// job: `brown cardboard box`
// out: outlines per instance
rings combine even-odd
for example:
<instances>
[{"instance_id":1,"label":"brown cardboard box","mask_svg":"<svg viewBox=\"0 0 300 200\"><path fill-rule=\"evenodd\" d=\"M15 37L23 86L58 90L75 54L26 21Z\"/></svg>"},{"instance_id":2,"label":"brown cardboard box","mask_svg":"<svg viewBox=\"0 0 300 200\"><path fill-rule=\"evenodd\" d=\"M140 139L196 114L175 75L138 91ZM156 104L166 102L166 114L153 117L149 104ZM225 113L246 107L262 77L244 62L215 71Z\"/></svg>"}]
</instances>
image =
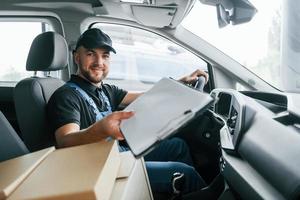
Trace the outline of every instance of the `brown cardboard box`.
<instances>
[{"instance_id":1,"label":"brown cardboard box","mask_svg":"<svg viewBox=\"0 0 300 200\"><path fill-rule=\"evenodd\" d=\"M117 176L120 164L120 158L117 143L114 141L102 141L102 142L61 149L52 152L31 174L11 195L8 199L109 199L114 186L115 180Z\"/></svg>"},{"instance_id":2,"label":"brown cardboard box","mask_svg":"<svg viewBox=\"0 0 300 200\"><path fill-rule=\"evenodd\" d=\"M0 199L6 199L28 176L49 154L55 150L54 146L49 148L45 149L32 153L22 156L9 160L0 163L0 189L1 187L0 195Z\"/></svg>"}]
</instances>

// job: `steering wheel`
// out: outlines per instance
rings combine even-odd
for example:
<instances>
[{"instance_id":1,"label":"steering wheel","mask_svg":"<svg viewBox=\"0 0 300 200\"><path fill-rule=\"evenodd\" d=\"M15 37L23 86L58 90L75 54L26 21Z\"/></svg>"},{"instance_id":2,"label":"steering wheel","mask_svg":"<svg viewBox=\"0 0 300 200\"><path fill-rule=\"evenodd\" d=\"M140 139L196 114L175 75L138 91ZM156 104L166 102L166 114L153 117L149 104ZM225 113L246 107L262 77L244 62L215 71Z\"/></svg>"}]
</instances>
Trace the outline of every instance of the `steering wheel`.
<instances>
[{"instance_id":1,"label":"steering wheel","mask_svg":"<svg viewBox=\"0 0 300 200\"><path fill-rule=\"evenodd\" d=\"M195 86L194 84L194 88L202 92L203 92L203 90L205 83L205 77L201 76L196 80Z\"/></svg>"}]
</instances>

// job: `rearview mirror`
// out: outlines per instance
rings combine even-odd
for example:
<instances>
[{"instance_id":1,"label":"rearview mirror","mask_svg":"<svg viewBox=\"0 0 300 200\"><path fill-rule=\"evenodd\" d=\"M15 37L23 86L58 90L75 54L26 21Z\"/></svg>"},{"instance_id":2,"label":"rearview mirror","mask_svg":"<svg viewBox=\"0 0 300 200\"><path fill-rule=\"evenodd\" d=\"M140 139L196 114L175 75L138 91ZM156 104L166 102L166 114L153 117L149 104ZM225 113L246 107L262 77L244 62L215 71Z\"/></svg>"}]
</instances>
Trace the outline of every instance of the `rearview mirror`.
<instances>
[{"instance_id":1,"label":"rearview mirror","mask_svg":"<svg viewBox=\"0 0 300 200\"><path fill-rule=\"evenodd\" d=\"M201 3L209 5L214 6L216 7L217 13L218 24L220 28L224 27L229 24L235 25L248 22L252 19L255 14L256 14L257 10L248 0L200 0Z\"/></svg>"}]
</instances>

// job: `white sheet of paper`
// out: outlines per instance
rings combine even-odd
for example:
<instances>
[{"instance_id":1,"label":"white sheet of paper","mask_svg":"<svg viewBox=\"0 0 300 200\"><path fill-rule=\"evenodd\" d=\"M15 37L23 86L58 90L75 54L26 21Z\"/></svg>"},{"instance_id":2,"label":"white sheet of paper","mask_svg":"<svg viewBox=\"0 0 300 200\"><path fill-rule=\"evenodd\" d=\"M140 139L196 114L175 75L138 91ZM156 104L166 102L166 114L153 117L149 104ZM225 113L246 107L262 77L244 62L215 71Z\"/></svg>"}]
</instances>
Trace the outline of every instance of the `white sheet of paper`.
<instances>
[{"instance_id":1,"label":"white sheet of paper","mask_svg":"<svg viewBox=\"0 0 300 200\"><path fill-rule=\"evenodd\" d=\"M202 93L175 80L168 78L163 78L158 82L148 91L131 103L125 110L130 111L134 111L135 115L129 119L122 121L120 128L132 152L136 157L140 156L155 143L169 136L185 123L194 117L196 113L207 106L214 99L208 94Z\"/></svg>"}]
</instances>

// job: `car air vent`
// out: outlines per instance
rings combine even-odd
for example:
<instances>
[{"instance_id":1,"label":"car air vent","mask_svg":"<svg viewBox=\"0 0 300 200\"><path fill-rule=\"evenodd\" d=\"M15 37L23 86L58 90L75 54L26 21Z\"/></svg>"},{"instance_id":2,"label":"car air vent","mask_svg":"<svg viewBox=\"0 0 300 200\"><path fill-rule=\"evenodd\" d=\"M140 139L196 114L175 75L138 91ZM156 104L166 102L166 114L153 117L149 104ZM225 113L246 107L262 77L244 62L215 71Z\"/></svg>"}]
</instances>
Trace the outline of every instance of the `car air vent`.
<instances>
[{"instance_id":1,"label":"car air vent","mask_svg":"<svg viewBox=\"0 0 300 200\"><path fill-rule=\"evenodd\" d=\"M232 105L230 115L228 119L227 120L227 125L231 135L233 135L235 130L237 119L238 121L238 113L236 109L235 109Z\"/></svg>"}]
</instances>

